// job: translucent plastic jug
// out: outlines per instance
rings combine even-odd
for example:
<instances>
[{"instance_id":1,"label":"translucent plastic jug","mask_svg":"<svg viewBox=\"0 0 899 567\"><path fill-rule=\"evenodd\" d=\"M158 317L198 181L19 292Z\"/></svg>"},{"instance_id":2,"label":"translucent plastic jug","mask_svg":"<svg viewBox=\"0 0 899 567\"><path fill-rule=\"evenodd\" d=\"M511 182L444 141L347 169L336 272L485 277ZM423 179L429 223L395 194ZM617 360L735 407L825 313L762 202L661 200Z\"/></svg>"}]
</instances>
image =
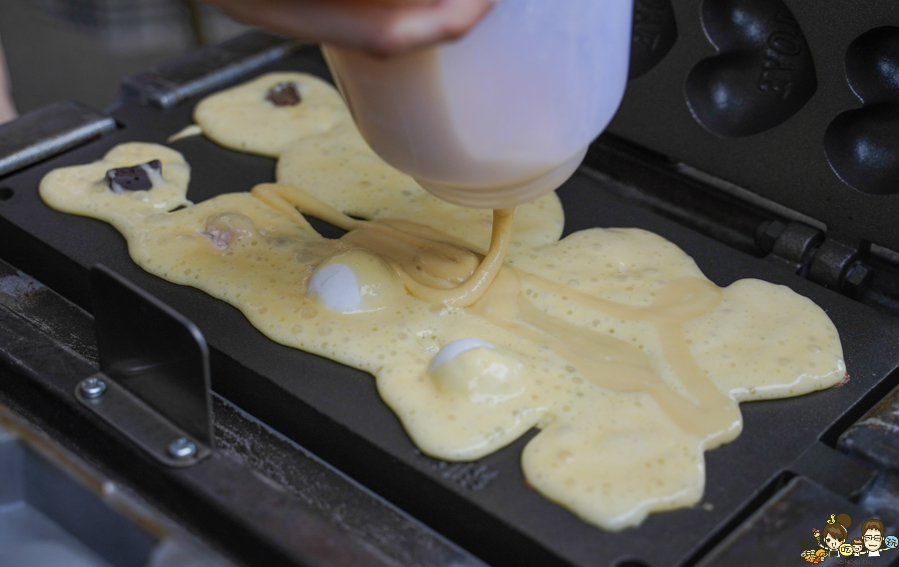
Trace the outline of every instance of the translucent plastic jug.
<instances>
[{"instance_id":1,"label":"translucent plastic jug","mask_svg":"<svg viewBox=\"0 0 899 567\"><path fill-rule=\"evenodd\" d=\"M632 0L502 0L467 35L456 41L384 60L353 50L327 45L323 51L336 81L365 140L388 163L410 175L435 196L458 205L479 208L503 208L527 202L559 187L579 166L590 142L606 127L620 104L627 80L632 20Z\"/></svg>"}]
</instances>

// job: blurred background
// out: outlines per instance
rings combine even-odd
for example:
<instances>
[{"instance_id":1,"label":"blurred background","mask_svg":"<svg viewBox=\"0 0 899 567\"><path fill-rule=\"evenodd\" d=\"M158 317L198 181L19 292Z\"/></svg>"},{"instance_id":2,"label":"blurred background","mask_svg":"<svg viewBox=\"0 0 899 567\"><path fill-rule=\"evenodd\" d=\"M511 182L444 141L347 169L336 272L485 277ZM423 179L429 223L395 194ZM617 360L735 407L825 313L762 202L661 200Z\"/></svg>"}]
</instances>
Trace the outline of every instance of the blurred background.
<instances>
[{"instance_id":1,"label":"blurred background","mask_svg":"<svg viewBox=\"0 0 899 567\"><path fill-rule=\"evenodd\" d=\"M75 100L98 110L106 109L116 99L119 83L124 77L175 57L208 43L217 43L250 29L231 20L216 9L194 0L0 0L0 40L6 55L13 100L20 115L52 102Z\"/></svg>"}]
</instances>

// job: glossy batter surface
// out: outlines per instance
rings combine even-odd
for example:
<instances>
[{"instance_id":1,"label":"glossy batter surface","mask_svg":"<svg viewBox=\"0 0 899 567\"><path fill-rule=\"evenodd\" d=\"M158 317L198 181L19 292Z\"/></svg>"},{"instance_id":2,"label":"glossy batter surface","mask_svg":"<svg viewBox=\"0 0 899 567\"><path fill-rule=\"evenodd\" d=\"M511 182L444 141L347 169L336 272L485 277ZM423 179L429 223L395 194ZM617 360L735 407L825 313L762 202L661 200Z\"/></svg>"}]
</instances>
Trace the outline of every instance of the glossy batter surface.
<instances>
[{"instance_id":1,"label":"glossy batter surface","mask_svg":"<svg viewBox=\"0 0 899 567\"><path fill-rule=\"evenodd\" d=\"M346 121L333 121L330 112L296 117L301 137L283 145L276 183L259 185L250 193L227 194L169 213L184 204L189 169L177 152L152 144L126 144L113 149L101 162L52 171L41 183L41 196L52 208L109 221L126 237L133 260L158 277L198 288L239 308L256 328L280 343L331 358L375 375L379 392L423 452L447 460L474 460L508 444L533 427L542 428L521 455L525 477L534 488L593 524L612 530L638 524L650 512L691 505L701 498L704 480L703 451L736 438L742 425L738 402L799 395L836 384L846 375L837 331L821 308L787 288L756 280L741 280L722 290L706 279L689 256L659 236L639 229L589 229L560 240L561 210L554 194L510 212L497 212L493 231L488 212L462 209L434 200L409 178L389 168L367 149ZM239 88L214 95L223 109L247 104L235 127L203 131L228 147L240 147L239 134L247 129L246 148L257 153L252 105ZM114 193L103 178L107 170L150 162L161 160L162 172L149 191ZM303 99L319 108L339 108L334 89L302 90L311 77L296 76ZM323 239L300 213L316 216L349 230L340 240ZM266 86L295 78L281 74L250 83L262 97ZM489 264L504 237L508 246L505 265ZM227 122L226 115L211 111L214 121ZM486 273L489 286L474 285ZM501 230L512 219L512 233Z\"/></svg>"}]
</instances>

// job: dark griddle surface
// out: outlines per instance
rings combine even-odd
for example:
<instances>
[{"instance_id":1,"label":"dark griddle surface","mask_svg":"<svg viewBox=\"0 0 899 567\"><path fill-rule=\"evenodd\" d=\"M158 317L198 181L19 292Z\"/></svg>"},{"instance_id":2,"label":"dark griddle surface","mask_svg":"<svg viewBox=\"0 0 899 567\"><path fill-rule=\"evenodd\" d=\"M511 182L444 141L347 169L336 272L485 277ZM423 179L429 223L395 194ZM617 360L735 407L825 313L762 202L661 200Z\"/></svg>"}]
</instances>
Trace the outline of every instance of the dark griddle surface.
<instances>
[{"instance_id":1,"label":"dark griddle surface","mask_svg":"<svg viewBox=\"0 0 899 567\"><path fill-rule=\"evenodd\" d=\"M895 116L875 108L894 109L899 96L895 79L895 60L899 53L899 4L894 0L871 0L864 2L810 2L799 0L637 0L636 5L644 20L642 40L654 46L641 76L628 83L627 94L608 131L649 149L741 186L828 225L828 236L857 246L863 240L899 251L899 226L895 221L899 195L896 173L899 169L899 133ZM713 131L707 117L729 115L740 132ZM841 121L866 105L875 115L867 114L866 123ZM657 33L673 37L671 47L653 44ZM778 81L791 95L772 93L770 80ZM809 98L803 101L803 81L812 78ZM875 97L869 89L881 80L884 85ZM782 57L783 51L794 51L802 57ZM881 36L876 40L867 34L879 28ZM790 49L777 43L789 37ZM698 109L708 122L695 118ZM697 98L691 86L706 96ZM876 159L865 153L877 152Z\"/></svg>"},{"instance_id":2,"label":"dark griddle surface","mask_svg":"<svg viewBox=\"0 0 899 567\"><path fill-rule=\"evenodd\" d=\"M824 307L840 331L851 380L847 385L799 398L743 404L744 432L735 442L707 454L707 484L704 502L713 505L653 515L640 528L614 534L589 526L525 486L519 468L520 451L529 436L470 467L437 462L418 453L396 419L378 397L372 377L326 359L275 344L251 327L237 310L194 289L172 284L145 273L130 261L122 236L103 222L62 214L45 207L36 193L40 178L52 168L95 161L116 144L128 141L165 142L166 138L189 124L195 98L169 112L130 104L112 113L121 126L117 132L0 181L15 193L0 205L0 255L88 309L88 269L95 263L105 264L193 320L205 334L212 350L213 388L223 396L279 430L489 562L498 565L571 563L586 566L615 564L621 557L639 558L648 565L669 565L686 561L735 514L748 514L792 462L819 438L834 439L848 416L857 416L895 384L890 377L899 362L899 322L798 277L778 265L741 253L626 202L603 189L606 181L588 171L578 172L559 192L568 215L566 233L593 226L635 226L657 232L690 253L710 279L723 286L741 278L754 277L789 286ZM185 155L193 170L188 197L196 203L223 192L247 191L254 184L273 180L275 161L228 151L199 136L170 144ZM266 70L299 70L327 74L318 53L306 51L282 61Z\"/></svg>"}]
</instances>

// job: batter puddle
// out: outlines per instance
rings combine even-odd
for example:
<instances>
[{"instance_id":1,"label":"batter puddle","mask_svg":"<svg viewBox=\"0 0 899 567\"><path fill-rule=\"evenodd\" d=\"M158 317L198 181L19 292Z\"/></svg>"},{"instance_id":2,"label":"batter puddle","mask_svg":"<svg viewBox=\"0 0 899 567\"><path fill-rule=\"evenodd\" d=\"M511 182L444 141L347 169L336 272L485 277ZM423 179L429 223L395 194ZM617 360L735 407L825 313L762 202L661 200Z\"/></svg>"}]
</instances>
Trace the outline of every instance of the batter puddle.
<instances>
[{"instance_id":1,"label":"batter puddle","mask_svg":"<svg viewBox=\"0 0 899 567\"><path fill-rule=\"evenodd\" d=\"M522 467L529 485L590 523L612 531L639 524L648 513L696 504L704 491L704 451L735 439L742 427L739 402L800 395L837 384L846 374L837 330L819 306L785 287L749 279L719 289L682 250L659 236L639 229L588 229L561 239L562 210L554 194L511 210L490 211L462 209L434 199L409 178L386 165L363 144L334 88L309 75L279 72L211 96L199 104L194 115L204 133L227 147L278 157L277 182L262 184L245 193L227 193L194 205L185 198L191 170L179 152L156 144L131 143L116 146L100 162L50 171L40 185L40 196L54 209L107 221L124 234L133 260L150 273L179 284L193 286L237 307L257 329L276 342L332 359L375 375L381 395L421 451L444 460L475 460L510 443L533 427L541 429L522 452ZM348 231L341 239L323 239L305 218L314 216ZM295 91L283 106L272 102L266 93L287 82ZM139 166L116 175L132 175L113 187L106 172Z\"/></svg>"}]
</instances>

